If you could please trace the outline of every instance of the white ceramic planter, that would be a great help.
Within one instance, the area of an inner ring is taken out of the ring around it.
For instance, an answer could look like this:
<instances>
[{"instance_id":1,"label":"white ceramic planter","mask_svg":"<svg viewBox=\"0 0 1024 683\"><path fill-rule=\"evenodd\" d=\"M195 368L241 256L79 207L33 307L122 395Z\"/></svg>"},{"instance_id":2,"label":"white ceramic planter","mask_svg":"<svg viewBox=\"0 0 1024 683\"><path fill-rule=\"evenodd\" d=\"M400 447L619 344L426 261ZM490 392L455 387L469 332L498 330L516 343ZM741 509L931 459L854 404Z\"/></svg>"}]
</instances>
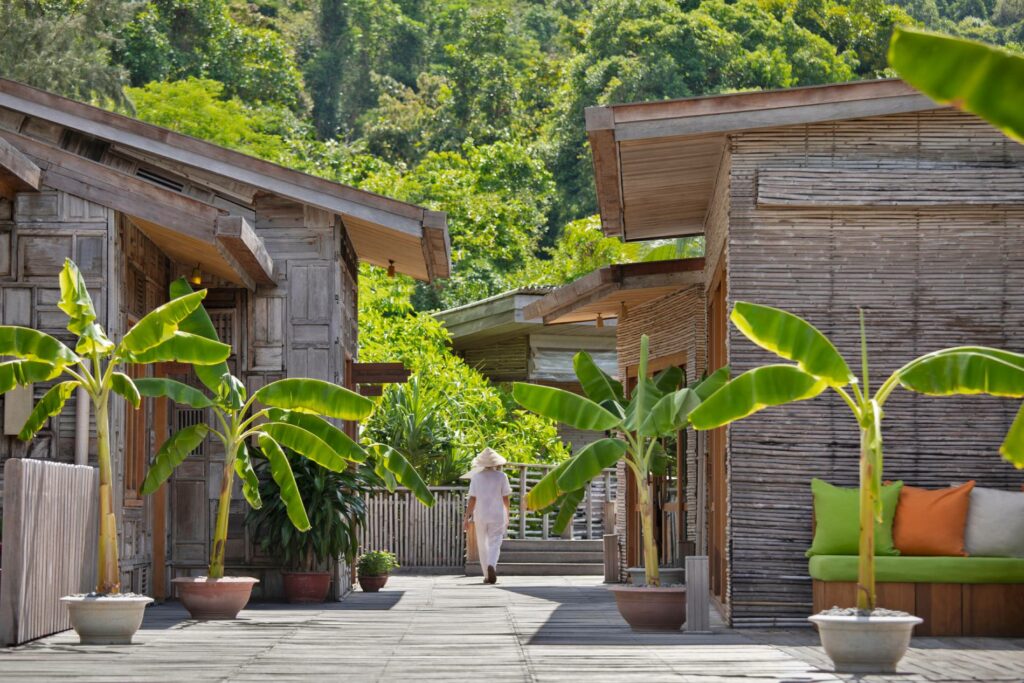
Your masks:
<instances>
[{"instance_id":1,"label":"white ceramic planter","mask_svg":"<svg viewBox=\"0 0 1024 683\"><path fill-rule=\"evenodd\" d=\"M681 567L659 567L659 579L662 586L685 585L685 569ZM633 586L646 586L646 570L642 567L630 567L625 570L630 577L630 581Z\"/></svg>"},{"instance_id":2,"label":"white ceramic planter","mask_svg":"<svg viewBox=\"0 0 1024 683\"><path fill-rule=\"evenodd\" d=\"M924 620L915 616L848 616L820 614L807 618L817 626L824 650L831 659L837 672L863 673L894 673L909 646L913 628Z\"/></svg>"},{"instance_id":3,"label":"white ceramic planter","mask_svg":"<svg viewBox=\"0 0 1024 683\"><path fill-rule=\"evenodd\" d=\"M82 645L116 644L131 644L133 636L141 626L145 607L154 600L144 596L124 596L114 595L98 597L78 596L66 596L60 599L68 608L72 626L79 636Z\"/></svg>"}]
</instances>

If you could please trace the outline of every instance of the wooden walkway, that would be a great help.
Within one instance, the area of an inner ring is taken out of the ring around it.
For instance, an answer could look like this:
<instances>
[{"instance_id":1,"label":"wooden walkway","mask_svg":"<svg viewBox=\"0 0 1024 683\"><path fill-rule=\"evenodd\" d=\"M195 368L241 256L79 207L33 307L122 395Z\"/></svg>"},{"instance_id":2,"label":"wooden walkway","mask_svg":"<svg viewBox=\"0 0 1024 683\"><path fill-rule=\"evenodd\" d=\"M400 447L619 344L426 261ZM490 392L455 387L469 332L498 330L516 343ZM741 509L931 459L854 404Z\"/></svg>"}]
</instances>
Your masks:
<instances>
[{"instance_id":1,"label":"wooden walkway","mask_svg":"<svg viewBox=\"0 0 1024 683\"><path fill-rule=\"evenodd\" d=\"M509 577L493 588L464 577L399 575L379 594L354 593L342 603L303 608L281 605L258 605L244 612L239 621L198 623L186 620L184 611L174 604L151 608L135 646L78 646L72 633L64 633L19 648L0 650L1 681L264 681L334 680L355 681L582 681L586 683L677 681L707 683L714 681L882 681L886 678L841 676L831 673L812 631L719 631L713 635L635 634L620 619L606 590L593 577ZM1024 640L924 639L918 639L895 681L1024 681Z\"/></svg>"}]
</instances>

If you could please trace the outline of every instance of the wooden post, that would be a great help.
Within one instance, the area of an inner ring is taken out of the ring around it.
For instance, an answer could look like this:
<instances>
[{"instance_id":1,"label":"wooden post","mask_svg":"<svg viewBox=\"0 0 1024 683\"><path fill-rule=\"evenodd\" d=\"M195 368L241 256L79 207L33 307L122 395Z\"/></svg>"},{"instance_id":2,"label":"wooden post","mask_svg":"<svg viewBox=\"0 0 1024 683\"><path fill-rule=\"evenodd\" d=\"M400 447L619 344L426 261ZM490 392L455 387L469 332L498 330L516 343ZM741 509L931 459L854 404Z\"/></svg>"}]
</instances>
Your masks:
<instances>
[{"instance_id":1,"label":"wooden post","mask_svg":"<svg viewBox=\"0 0 1024 683\"><path fill-rule=\"evenodd\" d=\"M710 601L709 568L708 556L686 556L685 563L686 599L686 614L685 631L693 633L711 633L710 624Z\"/></svg>"},{"instance_id":2,"label":"wooden post","mask_svg":"<svg viewBox=\"0 0 1024 683\"><path fill-rule=\"evenodd\" d=\"M526 501L527 485L527 469L526 465L520 465L519 482L519 533L518 537L521 541L526 538L526 525L527 505Z\"/></svg>"},{"instance_id":3,"label":"wooden post","mask_svg":"<svg viewBox=\"0 0 1024 683\"><path fill-rule=\"evenodd\" d=\"M603 539L604 583L620 583L620 553L619 538L618 534L604 534Z\"/></svg>"},{"instance_id":4,"label":"wooden post","mask_svg":"<svg viewBox=\"0 0 1024 683\"><path fill-rule=\"evenodd\" d=\"M586 526L584 538L588 540L592 538L593 512L593 479L587 485L587 489L585 495L585 522Z\"/></svg>"}]
</instances>

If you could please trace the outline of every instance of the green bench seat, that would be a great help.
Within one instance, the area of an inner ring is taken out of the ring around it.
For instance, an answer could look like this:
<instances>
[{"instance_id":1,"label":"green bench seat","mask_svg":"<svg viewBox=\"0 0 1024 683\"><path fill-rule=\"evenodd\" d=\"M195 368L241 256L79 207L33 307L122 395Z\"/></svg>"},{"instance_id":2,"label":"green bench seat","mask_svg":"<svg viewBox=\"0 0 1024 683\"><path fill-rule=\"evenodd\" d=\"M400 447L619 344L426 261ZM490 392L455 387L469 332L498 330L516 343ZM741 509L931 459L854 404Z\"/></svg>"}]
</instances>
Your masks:
<instances>
[{"instance_id":1,"label":"green bench seat","mask_svg":"<svg viewBox=\"0 0 1024 683\"><path fill-rule=\"evenodd\" d=\"M944 556L936 557L914 556L875 556L877 582L910 583L1010 584L1024 583L1024 558L984 557L960 557ZM813 579L832 582L852 582L857 580L858 557L850 555L821 555L812 557L809 562L809 573Z\"/></svg>"}]
</instances>

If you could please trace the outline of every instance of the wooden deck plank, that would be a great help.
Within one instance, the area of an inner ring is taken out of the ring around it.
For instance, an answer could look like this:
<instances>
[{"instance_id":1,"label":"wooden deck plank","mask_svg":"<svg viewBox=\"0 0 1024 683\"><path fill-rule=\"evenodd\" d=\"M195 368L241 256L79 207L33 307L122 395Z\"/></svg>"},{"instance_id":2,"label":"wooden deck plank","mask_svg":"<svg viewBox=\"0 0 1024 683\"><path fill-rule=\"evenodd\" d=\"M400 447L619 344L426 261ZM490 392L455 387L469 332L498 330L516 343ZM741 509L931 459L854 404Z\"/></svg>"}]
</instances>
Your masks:
<instances>
[{"instance_id":1,"label":"wooden deck plank","mask_svg":"<svg viewBox=\"0 0 1024 683\"><path fill-rule=\"evenodd\" d=\"M239 621L195 623L174 603L149 609L135 646L77 646L75 634L67 632L18 648L0 650L0 679L15 681L290 681L343 678L347 681L503 681L617 683L664 681L852 681L851 676L833 674L812 630L732 631L718 625L712 635L632 633L619 617L599 577L506 577L494 588L467 577L398 575L378 594L353 593L345 602L308 607L260 604L244 611ZM1012 681L1024 679L1024 640L965 638L918 638L896 677L864 677L862 681Z\"/></svg>"}]
</instances>

